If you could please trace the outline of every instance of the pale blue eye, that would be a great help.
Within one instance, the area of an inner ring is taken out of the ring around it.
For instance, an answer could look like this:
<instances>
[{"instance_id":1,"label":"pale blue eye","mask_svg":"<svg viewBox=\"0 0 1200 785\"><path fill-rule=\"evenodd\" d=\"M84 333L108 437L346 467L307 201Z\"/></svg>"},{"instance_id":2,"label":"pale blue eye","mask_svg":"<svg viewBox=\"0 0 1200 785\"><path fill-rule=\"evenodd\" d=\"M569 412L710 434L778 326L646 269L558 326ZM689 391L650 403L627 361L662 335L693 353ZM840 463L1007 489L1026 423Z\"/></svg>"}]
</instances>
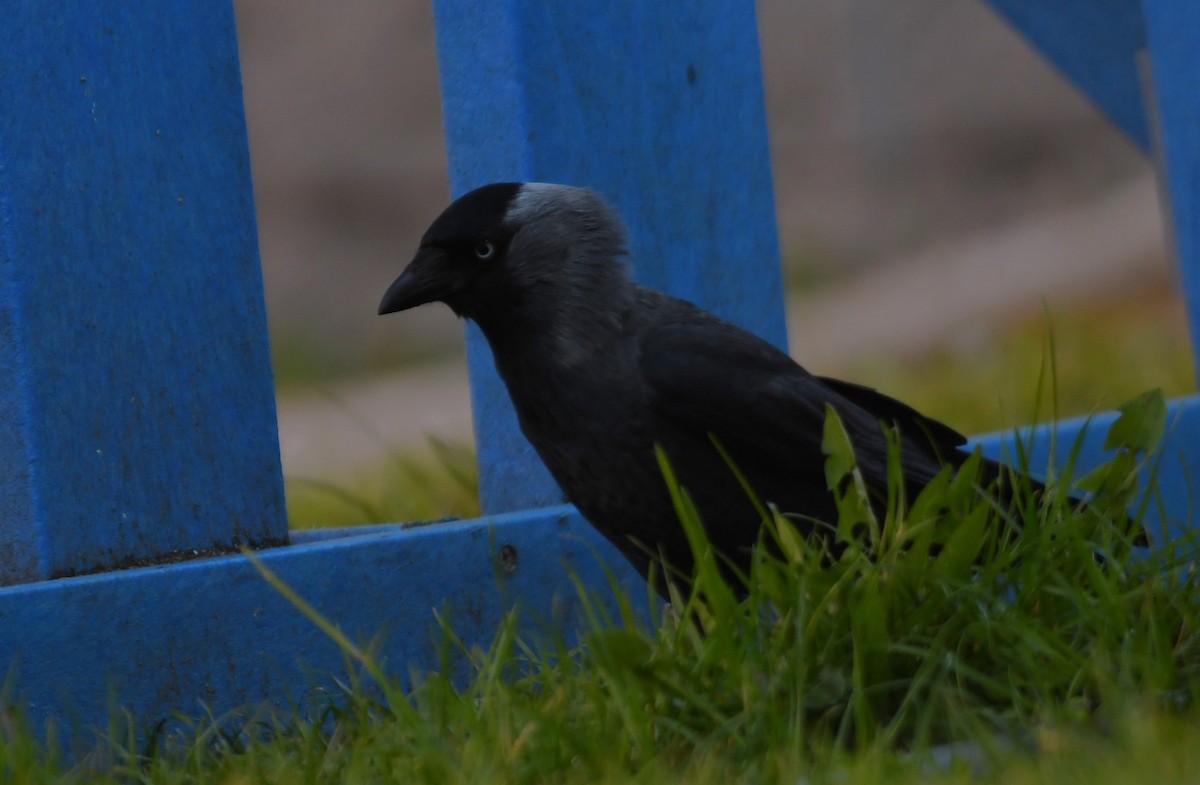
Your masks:
<instances>
[{"instance_id":1,"label":"pale blue eye","mask_svg":"<svg viewBox=\"0 0 1200 785\"><path fill-rule=\"evenodd\" d=\"M475 251L475 255L481 260L487 260L494 256L495 252L495 246L490 242L485 241L476 246Z\"/></svg>"}]
</instances>

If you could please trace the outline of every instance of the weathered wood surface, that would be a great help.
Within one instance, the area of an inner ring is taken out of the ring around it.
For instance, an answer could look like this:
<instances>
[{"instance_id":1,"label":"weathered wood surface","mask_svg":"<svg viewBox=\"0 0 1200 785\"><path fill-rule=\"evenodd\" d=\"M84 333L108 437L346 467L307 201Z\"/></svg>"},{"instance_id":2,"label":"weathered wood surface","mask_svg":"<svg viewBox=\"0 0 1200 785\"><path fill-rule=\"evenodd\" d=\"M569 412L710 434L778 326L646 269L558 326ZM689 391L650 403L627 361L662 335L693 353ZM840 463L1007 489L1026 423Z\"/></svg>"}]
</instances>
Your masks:
<instances>
[{"instance_id":1,"label":"weathered wood surface","mask_svg":"<svg viewBox=\"0 0 1200 785\"><path fill-rule=\"evenodd\" d=\"M51 1L8 4L0 30L0 423L0 585L42 579L198 550L280 541L286 534L272 382L232 9L230 2L131 3L120 0L75 3Z\"/></svg>"}]
</instances>

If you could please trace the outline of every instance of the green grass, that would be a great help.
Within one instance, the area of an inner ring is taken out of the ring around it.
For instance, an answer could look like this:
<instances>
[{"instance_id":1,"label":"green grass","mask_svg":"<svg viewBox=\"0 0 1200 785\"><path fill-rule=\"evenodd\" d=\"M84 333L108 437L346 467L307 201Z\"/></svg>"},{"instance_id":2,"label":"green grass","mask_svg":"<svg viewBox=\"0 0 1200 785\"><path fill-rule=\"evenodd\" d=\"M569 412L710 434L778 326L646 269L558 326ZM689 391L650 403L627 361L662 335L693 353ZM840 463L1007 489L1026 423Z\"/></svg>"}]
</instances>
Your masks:
<instances>
[{"instance_id":1,"label":"green grass","mask_svg":"<svg viewBox=\"0 0 1200 785\"><path fill-rule=\"evenodd\" d=\"M351 480L326 480L296 477L288 477L286 484L289 525L292 530L337 526L438 520L446 518L471 518L480 515L477 487L477 467L473 447L429 439L429 451L396 451L376 471L366 472Z\"/></svg>"},{"instance_id":2,"label":"green grass","mask_svg":"<svg viewBox=\"0 0 1200 785\"><path fill-rule=\"evenodd\" d=\"M587 608L578 637L531 632L515 608L485 648L465 646L443 625L442 666L426 673L384 673L369 655L341 639L350 667L339 703L305 720L252 712L198 722L146 754L115 726L108 744L75 768L33 743L17 718L0 723L0 779L13 782L294 783L316 782L560 783L942 782L1128 782L1194 782L1200 772L1200 589L1194 572L1195 542L1180 542L1149 557L1132 555L1127 511L1137 489L1130 481L1164 426L1162 397L1139 397L1109 434L1116 458L1084 480L1096 497L1081 510L1062 491L1036 495L1017 483L1017 502L1008 507L979 492L970 469L935 481L915 500L892 494L885 515L870 507L841 423L830 417L825 436L828 479L840 491L838 528L849 546L839 559L797 536L791 522L765 510L764 541L747 576L727 582L683 488L670 485L699 564L695 584L644 620L632 600L611 587L580 588ZM456 681L448 676L450 661L466 664L467 675Z\"/></svg>"}]
</instances>

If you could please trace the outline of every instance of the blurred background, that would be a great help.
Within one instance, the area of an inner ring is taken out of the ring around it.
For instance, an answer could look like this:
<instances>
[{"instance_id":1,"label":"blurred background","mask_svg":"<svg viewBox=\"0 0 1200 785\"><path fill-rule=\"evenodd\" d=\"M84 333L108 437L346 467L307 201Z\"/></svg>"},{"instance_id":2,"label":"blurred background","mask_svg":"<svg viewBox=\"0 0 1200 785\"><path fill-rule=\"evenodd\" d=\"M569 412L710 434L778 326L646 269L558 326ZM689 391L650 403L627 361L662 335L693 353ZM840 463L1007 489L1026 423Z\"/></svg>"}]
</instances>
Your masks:
<instances>
[{"instance_id":1,"label":"blurred background","mask_svg":"<svg viewBox=\"0 0 1200 785\"><path fill-rule=\"evenodd\" d=\"M874 385L969 433L1107 408L1156 385L1175 395L1195 389L1187 329L1160 218L1153 168L1149 160L982 3L965 0L760 0L758 4L780 237L788 289L792 354L811 370ZM380 295L410 257L423 230L449 200L430 6L425 0L343 0L333 3L237 0L240 47L280 415L282 453L294 526L471 512L470 414L460 326L446 308L431 307L386 320L374 316ZM934 291L938 308L912 307Z\"/></svg>"}]
</instances>

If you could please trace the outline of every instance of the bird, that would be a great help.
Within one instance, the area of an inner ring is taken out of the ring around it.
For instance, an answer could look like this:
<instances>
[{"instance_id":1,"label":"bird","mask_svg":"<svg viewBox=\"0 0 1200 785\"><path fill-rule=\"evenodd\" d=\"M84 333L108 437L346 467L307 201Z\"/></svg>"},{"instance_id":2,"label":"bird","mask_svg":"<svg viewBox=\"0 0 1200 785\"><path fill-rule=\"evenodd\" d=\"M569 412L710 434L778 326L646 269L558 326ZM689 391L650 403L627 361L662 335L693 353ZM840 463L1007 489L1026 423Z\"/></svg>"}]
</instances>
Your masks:
<instances>
[{"instance_id":1,"label":"bird","mask_svg":"<svg viewBox=\"0 0 1200 785\"><path fill-rule=\"evenodd\" d=\"M888 428L895 428L909 500L949 465L957 468L969 458L963 434L870 387L812 374L776 346L694 304L636 283L630 275L627 232L619 214L594 189L553 183L503 182L478 187L455 200L429 225L412 260L385 292L378 310L380 316L439 301L481 329L515 409L521 429L571 504L665 595L662 577L669 569L686 583L696 563L659 462L660 451L696 507L710 543L734 575L746 575L763 525L761 510L731 467L735 465L759 500L790 516L803 536L828 537L839 512L826 478L822 436L828 408L837 413L851 441L862 477L877 505L887 498ZM985 460L984 479L1000 476L1000 466Z\"/></svg>"}]
</instances>

